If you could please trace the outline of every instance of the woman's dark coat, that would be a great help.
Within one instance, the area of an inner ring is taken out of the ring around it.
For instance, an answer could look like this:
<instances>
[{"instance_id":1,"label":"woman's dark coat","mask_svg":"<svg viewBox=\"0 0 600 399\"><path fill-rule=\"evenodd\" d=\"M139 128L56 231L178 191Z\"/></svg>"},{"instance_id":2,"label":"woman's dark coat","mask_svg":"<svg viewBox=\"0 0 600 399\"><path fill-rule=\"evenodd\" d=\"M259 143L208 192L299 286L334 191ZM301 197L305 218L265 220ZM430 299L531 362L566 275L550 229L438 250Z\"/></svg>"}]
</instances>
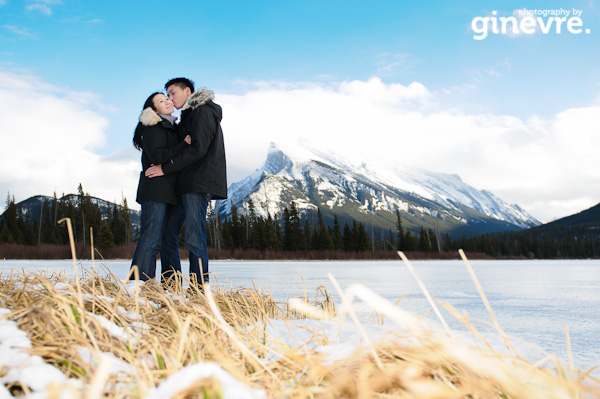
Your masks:
<instances>
[{"instance_id":1,"label":"woman's dark coat","mask_svg":"<svg viewBox=\"0 0 600 399\"><path fill-rule=\"evenodd\" d=\"M155 111L150 108L146 108L142 113L140 117L140 123L143 127L142 134L142 155L141 159L143 170L140 175L136 201L140 203L148 200L152 201L163 202L174 205L178 202L176 200L175 187L178 174L174 174L151 178L145 177L144 172L152 165L157 165L162 164L168 161L180 152L188 145L177 136L177 127L173 125L167 120L160 117Z\"/></svg>"}]
</instances>

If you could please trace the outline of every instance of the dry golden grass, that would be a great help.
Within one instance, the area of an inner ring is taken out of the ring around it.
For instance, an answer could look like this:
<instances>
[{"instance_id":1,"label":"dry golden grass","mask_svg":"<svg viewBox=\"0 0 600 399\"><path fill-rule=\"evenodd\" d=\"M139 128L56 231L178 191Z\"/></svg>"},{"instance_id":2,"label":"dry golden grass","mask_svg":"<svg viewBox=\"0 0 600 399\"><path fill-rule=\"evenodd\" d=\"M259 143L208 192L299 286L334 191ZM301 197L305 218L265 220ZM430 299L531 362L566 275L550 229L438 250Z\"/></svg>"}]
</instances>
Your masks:
<instances>
[{"instance_id":1,"label":"dry golden grass","mask_svg":"<svg viewBox=\"0 0 600 399\"><path fill-rule=\"evenodd\" d=\"M177 389L168 391L168 397L179 399L204 398L224 398L225 384L241 383L259 390L249 390L234 397L375 399L392 398L446 399L471 399L600 398L600 381L577 370L566 371L559 365L543 368L532 364L516 355L508 355L466 344L446 331L429 330L418 318L403 311L362 286L352 286L345 292L331 279L342 301L338 310L326 289L320 286L312 300L307 296L283 305L257 288L223 290L217 285L203 293L182 291L180 280L166 291L155 281L127 285L109 273L106 277L93 270L79 277L75 257L75 247L71 239L75 273L75 280L57 275L11 273L0 281L0 306L11 311L0 318L14 320L30 339L33 348L24 350L57 367L66 376L81 383L79 387L58 382L48 385L42 397L63 398L66 390L72 398L164 398L162 389L174 381ZM347 314L363 338L353 354L330 361L315 348L319 345L327 346L329 338L315 319L313 327L295 325L307 316L340 324ZM351 305L356 296L386 319L400 326L375 340L366 333ZM235 379L224 382L214 374L201 376L197 374L186 380L182 372L195 371L192 367L213 362ZM449 304L441 304L478 338L485 341L468 320ZM7 385L12 395L30 394L31 388L26 382L30 377ZM292 341L270 331L274 323L284 323ZM0 352L8 345L5 333L0 335ZM11 372L4 366L0 371L0 379ZM0 353L0 362L7 365L6 353ZM441 319L436 303L430 302ZM295 341L294 332L304 337ZM511 348L507 338L502 334L505 343Z\"/></svg>"},{"instance_id":2,"label":"dry golden grass","mask_svg":"<svg viewBox=\"0 0 600 399\"><path fill-rule=\"evenodd\" d=\"M326 290L321 287L313 299L303 298L293 307L274 301L272 297L256 289L234 289L226 291L215 285L209 293L187 296L182 290L165 291L154 281L141 285L139 290L130 290L112 275L102 276L95 272L88 272L77 281L60 276L14 274L0 280L0 306L12 310L7 317L16 321L20 329L27 332L33 346L29 351L57 367L68 377L82 381L84 385L75 397L141 398L146 396L167 377L189 365L201 362L216 362L233 377L250 387L263 389L269 398L479 398L583 398L600 397L599 381L579 371L566 371L559 367L540 368L518 357L470 346L443 332L430 330L391 304L380 304L376 295L358 287L347 294L364 300L386 315L387 320L405 325L405 329L397 328L383 339L368 341L351 356L330 363L324 362L324 355L305 345L295 346L266 333L270 322L288 320L292 332L296 323L308 313L325 319L350 310L337 309ZM183 387L174 398L221 398L223 388L217 379L208 376ZM94 362L82 355L82 347L94 354L110 354L132 368L128 371L110 374L99 357ZM326 340L316 328L312 342L324 344ZM123 327L121 336L111 331L107 324ZM14 384L9 387L15 394L29 387ZM462 315L445 303L446 309L461 319Z\"/></svg>"}]
</instances>

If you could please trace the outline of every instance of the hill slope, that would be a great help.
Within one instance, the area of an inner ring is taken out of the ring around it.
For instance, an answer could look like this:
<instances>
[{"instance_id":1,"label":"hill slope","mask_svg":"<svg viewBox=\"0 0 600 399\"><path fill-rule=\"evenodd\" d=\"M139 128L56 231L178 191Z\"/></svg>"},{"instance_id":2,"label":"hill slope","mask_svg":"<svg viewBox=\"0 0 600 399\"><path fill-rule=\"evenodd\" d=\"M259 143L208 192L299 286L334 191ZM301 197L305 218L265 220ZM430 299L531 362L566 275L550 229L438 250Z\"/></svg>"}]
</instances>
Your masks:
<instances>
[{"instance_id":1,"label":"hill slope","mask_svg":"<svg viewBox=\"0 0 600 399\"><path fill-rule=\"evenodd\" d=\"M599 204L578 213L538 226L537 229L542 230L570 227L591 227L600 226L600 204Z\"/></svg>"}]
</instances>

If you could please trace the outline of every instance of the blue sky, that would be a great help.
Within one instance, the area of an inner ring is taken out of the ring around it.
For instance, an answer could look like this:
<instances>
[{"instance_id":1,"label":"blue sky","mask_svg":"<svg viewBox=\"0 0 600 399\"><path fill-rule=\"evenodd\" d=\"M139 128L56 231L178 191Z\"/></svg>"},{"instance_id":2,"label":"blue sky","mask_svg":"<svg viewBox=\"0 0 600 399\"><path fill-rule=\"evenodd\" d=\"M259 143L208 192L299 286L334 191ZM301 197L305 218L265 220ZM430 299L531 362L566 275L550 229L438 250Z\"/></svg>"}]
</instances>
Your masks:
<instances>
[{"instance_id":1,"label":"blue sky","mask_svg":"<svg viewBox=\"0 0 600 399\"><path fill-rule=\"evenodd\" d=\"M0 154L0 190L21 200L35 194L74 192L79 181L93 195L120 200L122 194L134 203L140 155L130 146L131 134L146 96L172 77L185 76L216 92L217 102L223 106L230 183L239 180L261 165L270 141L306 139L359 161L378 159L385 168L400 163L444 173L456 173L476 188L490 190L509 203L517 203L544 222L576 212L600 202L597 134L600 110L600 7L593 1L416 2L384 1L286 1L160 2L156 1L0 0L0 136L4 144ZM572 34L563 25L561 33L497 34L476 41L471 23L475 17L511 17L521 10L555 10L580 10L584 33Z\"/></svg>"}]
</instances>

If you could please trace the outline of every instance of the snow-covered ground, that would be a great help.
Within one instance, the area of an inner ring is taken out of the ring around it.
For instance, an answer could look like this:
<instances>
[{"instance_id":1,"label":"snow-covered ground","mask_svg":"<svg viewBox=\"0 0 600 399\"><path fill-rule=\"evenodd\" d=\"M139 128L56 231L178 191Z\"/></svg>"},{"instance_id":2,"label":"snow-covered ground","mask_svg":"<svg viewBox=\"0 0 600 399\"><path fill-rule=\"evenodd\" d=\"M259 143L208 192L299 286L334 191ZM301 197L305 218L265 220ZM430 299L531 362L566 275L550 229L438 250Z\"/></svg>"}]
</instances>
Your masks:
<instances>
[{"instance_id":1,"label":"snow-covered ground","mask_svg":"<svg viewBox=\"0 0 600 399\"><path fill-rule=\"evenodd\" d=\"M344 300L339 315L333 318L318 309L305 305L303 301L290 298L290 305L299 312L316 318L293 320L268 320L265 331L267 346L273 350L261 360L266 364L278 360L281 348L285 346L323 354L323 364L328 364L350 357L358 351L367 352L373 343L380 343L386 339L395 340L395 332L408 329L414 331L435 329L440 327L429 325L415 316L401 310L362 285L353 285L343 294ZM0 367L7 372L0 380L0 399L14 397L4 386L13 383L26 387L31 392L25 397L38 399L51 398L77 398L78 392L94 390L93 384L89 387L83 387L80 381L68 378L56 367L47 363L39 356L27 353L33 346L25 331L19 329L16 322L9 320L10 309L0 309ZM170 398L201 380L212 378L218 381L225 399L263 399L267 397L265 390L249 387L237 380L219 365L213 362L199 362L181 368L148 392L146 398L157 399ZM87 348L77 348L82 359L99 370L96 379L103 381L109 376L122 374L129 375L135 372L129 365L109 352L94 351ZM384 314L394 322L392 326L381 326L361 323L355 317L352 303L356 297L368 306ZM125 329L104 317L87 312L91 316L99 320L102 327L111 335L125 342L132 343L138 339L139 332L134 329ZM122 281L132 298L141 287L134 282ZM56 283L55 288L66 295L73 294L65 283ZM120 313L132 321L140 316L121 308ZM86 295L84 301L94 301L94 296ZM114 298L96 298L111 302ZM159 306L151 302L150 306Z\"/></svg>"},{"instance_id":2,"label":"snow-covered ground","mask_svg":"<svg viewBox=\"0 0 600 399\"><path fill-rule=\"evenodd\" d=\"M212 262L212 270L219 276L218 283L222 286L252 286L252 281L256 281L279 297L286 296L299 312L312 314L312 318L303 320L268 320L265 330L270 351L262 361L276 361L282 346L313 351L322 354L324 365L347 357L358 351L367 351L369 342L376 343L386 339L397 339L400 333L407 330L424 329L457 338L466 344L473 344L472 336L444 313L451 331L447 332L442 321L431 312L431 316L422 320L416 316L432 310L411 277L399 262ZM509 331L511 340L521 356L533 362L543 359L549 353L565 352L563 321L569 321L575 364L585 370L598 364L599 354L596 336L598 330L597 304L600 299L597 292L600 266L599 261L537 261L507 262L473 261L474 265L502 327ZM73 390L81 389L80 382L65 377L60 370L44 362L41 357L27 353L31 344L25 332L18 329L16 323L6 318L12 309L1 309L0 314L0 367L7 371L0 382L0 399L13 397L2 385L18 381L31 389L31 398L46 398L48 387L59 384L61 398L70 398ZM413 262L433 296L457 307L459 311L467 311L473 321L487 317L481 301L459 262ZM263 398L267 393L237 381L217 364L200 362L183 368L149 392L149 397L170 397L184 385L209 376L219 381L224 388L225 398ZM338 305L338 318L333 318L314 309L304 309L301 302L293 299L302 289L294 293L289 286L299 283L301 277L309 295L328 280L328 290ZM125 342L134 342L147 327L136 313L117 307L120 314L130 321L131 328L126 329L99 315L93 316L110 335ZM104 364L105 375L128 374L131 366L111 354L78 348L81 358L96 366ZM13 267L30 272L67 270L73 266L71 261L4 261L3 276L7 276ZM504 342L493 327L482 332L489 343L499 352L504 352ZM352 310L361 315L376 311L384 315L387 323L378 325L353 317ZM121 279L129 267L129 261L102 263ZM556 325L560 331L557 337L545 338L545 351L533 344ZM66 295L71 295L66 284L59 283L54 287ZM84 302L99 299L109 303L113 298L84 296ZM328 272L339 277L340 290L327 276ZM134 297L135 283L129 282L127 291ZM407 296L398 306L392 306L399 295ZM144 305L160 306L140 298Z\"/></svg>"}]
</instances>

